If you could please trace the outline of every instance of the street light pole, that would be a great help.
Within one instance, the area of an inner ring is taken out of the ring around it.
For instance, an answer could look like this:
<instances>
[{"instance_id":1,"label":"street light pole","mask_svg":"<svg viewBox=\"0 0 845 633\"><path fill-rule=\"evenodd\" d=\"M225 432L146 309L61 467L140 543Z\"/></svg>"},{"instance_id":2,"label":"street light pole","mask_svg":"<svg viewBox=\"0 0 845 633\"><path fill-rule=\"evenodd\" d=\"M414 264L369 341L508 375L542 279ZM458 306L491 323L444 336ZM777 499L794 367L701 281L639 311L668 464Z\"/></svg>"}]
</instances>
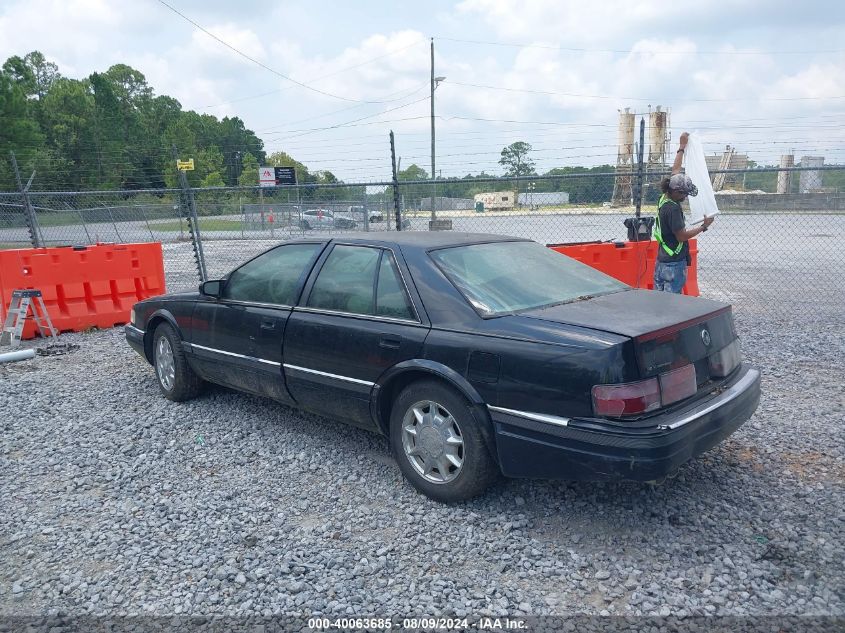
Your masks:
<instances>
[{"instance_id":1,"label":"street light pole","mask_svg":"<svg viewBox=\"0 0 845 633\"><path fill-rule=\"evenodd\" d=\"M445 80L444 76L434 77L434 47L433 38L431 38L430 50L431 60L430 78L431 76L430 91L431 125L431 177L432 181L431 210L431 220L433 223L436 219L435 207L436 203L436 182L435 159L435 125L434 102L434 91L441 81Z\"/></svg>"},{"instance_id":2,"label":"street light pole","mask_svg":"<svg viewBox=\"0 0 845 633\"><path fill-rule=\"evenodd\" d=\"M430 86L431 130L431 176L433 183L431 194L431 221L434 222L436 218L435 209L436 178L435 177L435 131L434 98L435 83L434 76L434 45L432 36L430 46L430 55L431 59L430 72L431 81Z\"/></svg>"}]
</instances>

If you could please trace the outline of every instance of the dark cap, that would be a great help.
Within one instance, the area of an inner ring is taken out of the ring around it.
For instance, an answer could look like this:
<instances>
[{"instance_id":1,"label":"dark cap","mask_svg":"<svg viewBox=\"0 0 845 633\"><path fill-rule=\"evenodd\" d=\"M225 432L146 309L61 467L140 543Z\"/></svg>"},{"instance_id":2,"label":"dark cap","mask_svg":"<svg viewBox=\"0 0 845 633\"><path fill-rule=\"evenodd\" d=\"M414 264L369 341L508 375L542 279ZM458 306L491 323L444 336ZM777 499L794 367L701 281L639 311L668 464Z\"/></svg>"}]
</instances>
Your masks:
<instances>
[{"instance_id":1,"label":"dark cap","mask_svg":"<svg viewBox=\"0 0 845 633\"><path fill-rule=\"evenodd\" d=\"M693 197L698 195L698 190L688 175L682 174L673 174L669 181L669 189L677 191Z\"/></svg>"}]
</instances>

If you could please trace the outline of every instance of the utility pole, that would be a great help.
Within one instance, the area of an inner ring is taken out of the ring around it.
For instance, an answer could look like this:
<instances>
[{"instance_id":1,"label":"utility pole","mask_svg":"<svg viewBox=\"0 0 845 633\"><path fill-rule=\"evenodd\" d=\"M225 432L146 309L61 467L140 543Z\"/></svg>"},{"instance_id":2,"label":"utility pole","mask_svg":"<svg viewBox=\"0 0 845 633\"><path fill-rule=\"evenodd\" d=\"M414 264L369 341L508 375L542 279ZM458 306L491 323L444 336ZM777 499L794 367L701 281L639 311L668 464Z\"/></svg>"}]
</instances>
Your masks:
<instances>
[{"instance_id":1,"label":"utility pole","mask_svg":"<svg viewBox=\"0 0 845 633\"><path fill-rule=\"evenodd\" d=\"M397 231L402 231L402 221L399 194L398 171L396 158L394 134L391 129L390 134L391 158L392 166L393 195L395 218L395 226Z\"/></svg>"},{"instance_id":2,"label":"utility pole","mask_svg":"<svg viewBox=\"0 0 845 633\"><path fill-rule=\"evenodd\" d=\"M436 185L435 156L435 125L434 102L434 93L439 83L445 80L444 76L435 77L434 72L434 45L433 38L431 38L430 50L431 60L431 69L430 73L431 81L430 87L431 125L431 177L432 181L431 204L431 228L436 220L436 215L435 211L436 205Z\"/></svg>"},{"instance_id":3,"label":"utility pole","mask_svg":"<svg viewBox=\"0 0 845 633\"><path fill-rule=\"evenodd\" d=\"M645 123L644 118L641 118L640 129L640 135L638 151L638 169L636 185L634 194L635 200L635 214L636 218L641 218L641 208L643 189L643 169L644 147Z\"/></svg>"},{"instance_id":4,"label":"utility pole","mask_svg":"<svg viewBox=\"0 0 845 633\"><path fill-rule=\"evenodd\" d=\"M431 124L431 176L433 184L431 194L431 220L433 224L436 219L435 207L436 203L436 183L435 160L435 128L434 97L435 84L434 75L434 45L432 36L430 46L430 57L431 61L430 70L430 92Z\"/></svg>"}]
</instances>

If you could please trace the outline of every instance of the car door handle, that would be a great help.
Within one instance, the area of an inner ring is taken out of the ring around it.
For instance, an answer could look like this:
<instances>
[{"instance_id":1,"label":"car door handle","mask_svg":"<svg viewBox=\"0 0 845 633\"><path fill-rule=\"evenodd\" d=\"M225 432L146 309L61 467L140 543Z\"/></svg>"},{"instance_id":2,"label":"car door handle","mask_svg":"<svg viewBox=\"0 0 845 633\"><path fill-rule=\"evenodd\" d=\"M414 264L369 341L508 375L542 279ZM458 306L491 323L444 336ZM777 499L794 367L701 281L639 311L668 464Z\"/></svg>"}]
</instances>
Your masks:
<instances>
[{"instance_id":1,"label":"car door handle","mask_svg":"<svg viewBox=\"0 0 845 633\"><path fill-rule=\"evenodd\" d=\"M264 330L271 330L275 329L276 325L276 320L271 320L265 319L260 322L260 328Z\"/></svg>"},{"instance_id":2,"label":"car door handle","mask_svg":"<svg viewBox=\"0 0 845 633\"><path fill-rule=\"evenodd\" d=\"M388 336L380 338L379 347L390 349L398 349L401 344L401 338L397 337L386 337Z\"/></svg>"}]
</instances>

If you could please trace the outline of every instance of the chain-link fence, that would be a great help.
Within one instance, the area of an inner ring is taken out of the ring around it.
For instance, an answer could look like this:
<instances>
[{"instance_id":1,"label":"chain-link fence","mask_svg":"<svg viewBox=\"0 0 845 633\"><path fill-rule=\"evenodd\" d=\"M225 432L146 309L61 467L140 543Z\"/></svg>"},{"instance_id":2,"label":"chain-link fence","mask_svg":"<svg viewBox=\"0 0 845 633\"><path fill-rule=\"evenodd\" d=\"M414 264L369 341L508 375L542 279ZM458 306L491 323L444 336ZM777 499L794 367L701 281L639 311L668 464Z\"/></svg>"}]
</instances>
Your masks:
<instances>
[{"instance_id":1,"label":"chain-link fence","mask_svg":"<svg viewBox=\"0 0 845 633\"><path fill-rule=\"evenodd\" d=\"M526 237L545 244L627 240L630 234L624 222L639 212L646 217L655 213L661 173L646 174L640 187L636 173L584 173L514 179L496 178L398 182L396 196L391 182L328 185L132 191L0 193L0 247L16 247L94 244L100 242L162 242L167 286L171 291L195 288L201 278L220 278L237 265L281 240L351 231L448 230ZM740 304L744 297L764 295L788 308L811 297L814 306L825 305L840 311L845 302L845 285L839 272L845 269L841 245L845 234L845 192L824 182L845 182L845 168L823 168L820 189L775 194L779 169L731 171L732 182L744 182L746 190L716 192L721 213L710 232L699 237L699 284L703 295Z\"/></svg>"}]
</instances>

